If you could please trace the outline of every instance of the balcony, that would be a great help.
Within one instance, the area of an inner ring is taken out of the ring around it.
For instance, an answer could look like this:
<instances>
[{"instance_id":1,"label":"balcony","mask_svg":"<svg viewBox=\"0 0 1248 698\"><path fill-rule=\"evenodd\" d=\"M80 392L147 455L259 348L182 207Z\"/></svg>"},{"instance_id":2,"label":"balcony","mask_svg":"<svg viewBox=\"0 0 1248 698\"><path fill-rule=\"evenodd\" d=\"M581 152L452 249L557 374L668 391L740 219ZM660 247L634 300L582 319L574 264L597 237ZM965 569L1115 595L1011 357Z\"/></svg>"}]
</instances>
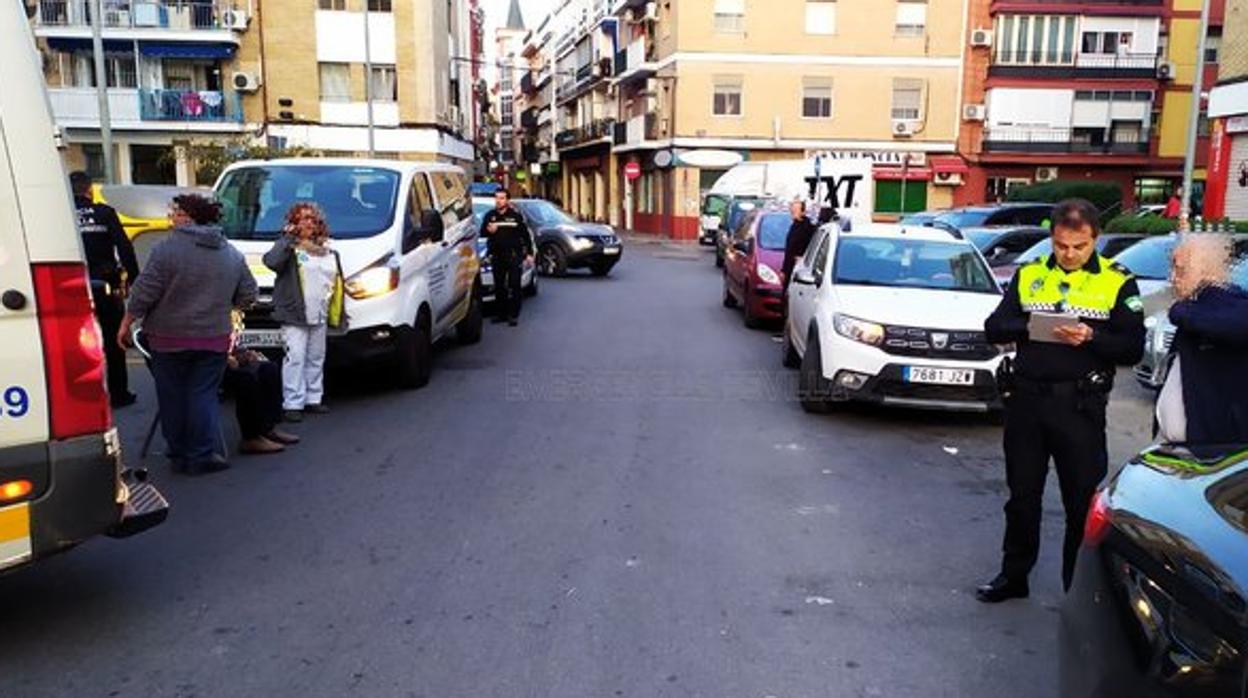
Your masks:
<instances>
[{"instance_id":1,"label":"balcony","mask_svg":"<svg viewBox=\"0 0 1248 698\"><path fill-rule=\"evenodd\" d=\"M1042 63L1046 56L1040 52L1024 52L999 52L989 70L989 76L1047 79L1156 79L1159 58L1151 54L1130 54L1120 55L1086 54L1057 56L1057 62L1049 64Z\"/></svg>"},{"instance_id":2,"label":"balcony","mask_svg":"<svg viewBox=\"0 0 1248 698\"><path fill-rule=\"evenodd\" d=\"M599 119L580 127L560 131L556 136L556 146L561 149L567 149L605 140L613 137L616 123L614 119Z\"/></svg>"},{"instance_id":3,"label":"balcony","mask_svg":"<svg viewBox=\"0 0 1248 698\"><path fill-rule=\"evenodd\" d=\"M239 17L245 18L244 14L238 13L228 4L209 1L201 2L132 2L128 0L103 0L103 25L106 29L228 32L232 28L229 23ZM70 31L63 34L90 36L90 0L40 0L35 17L37 27L44 30L59 28L83 31L79 32ZM42 34L61 33L42 30Z\"/></svg>"},{"instance_id":4,"label":"balcony","mask_svg":"<svg viewBox=\"0 0 1248 698\"><path fill-rule=\"evenodd\" d=\"M525 129L536 129L538 125L537 110L536 108L530 108L521 113L520 120L521 127Z\"/></svg>"},{"instance_id":5,"label":"balcony","mask_svg":"<svg viewBox=\"0 0 1248 698\"><path fill-rule=\"evenodd\" d=\"M110 88L106 92L111 123L116 130L237 132L244 128L241 100L238 94L206 91ZM100 115L97 94L94 88L51 88L46 91L57 124L66 128L99 129Z\"/></svg>"},{"instance_id":6,"label":"balcony","mask_svg":"<svg viewBox=\"0 0 1248 698\"><path fill-rule=\"evenodd\" d=\"M1064 6L1076 10L1089 7L1122 8L1119 12L1131 9L1142 9L1147 11L1141 14L1155 14L1166 5L1166 0L993 0L990 11L994 13L1031 10L1040 7L1048 9L1054 6Z\"/></svg>"},{"instance_id":7,"label":"balcony","mask_svg":"<svg viewBox=\"0 0 1248 698\"><path fill-rule=\"evenodd\" d=\"M1115 130L1054 128L1007 127L987 127L984 132L983 151L993 153L1061 154L1146 155L1149 151L1151 132L1147 129L1136 128Z\"/></svg>"},{"instance_id":8,"label":"balcony","mask_svg":"<svg viewBox=\"0 0 1248 698\"><path fill-rule=\"evenodd\" d=\"M529 71L525 71L519 80L520 91L525 94L532 94L536 91L535 82L532 73Z\"/></svg>"},{"instance_id":9,"label":"balcony","mask_svg":"<svg viewBox=\"0 0 1248 698\"><path fill-rule=\"evenodd\" d=\"M624 82L651 77L657 70L653 47L644 37L640 37L629 44L624 50L617 53L615 59L615 76L618 82Z\"/></svg>"},{"instance_id":10,"label":"balcony","mask_svg":"<svg viewBox=\"0 0 1248 698\"><path fill-rule=\"evenodd\" d=\"M197 91L154 89L139 90L140 120L147 121L241 123L244 118L238 93L225 93L218 91Z\"/></svg>"},{"instance_id":11,"label":"balcony","mask_svg":"<svg viewBox=\"0 0 1248 698\"><path fill-rule=\"evenodd\" d=\"M629 150L628 146L639 146L659 139L658 118L653 112L642 115L634 116L623 122L615 123L613 142L618 150Z\"/></svg>"}]
</instances>

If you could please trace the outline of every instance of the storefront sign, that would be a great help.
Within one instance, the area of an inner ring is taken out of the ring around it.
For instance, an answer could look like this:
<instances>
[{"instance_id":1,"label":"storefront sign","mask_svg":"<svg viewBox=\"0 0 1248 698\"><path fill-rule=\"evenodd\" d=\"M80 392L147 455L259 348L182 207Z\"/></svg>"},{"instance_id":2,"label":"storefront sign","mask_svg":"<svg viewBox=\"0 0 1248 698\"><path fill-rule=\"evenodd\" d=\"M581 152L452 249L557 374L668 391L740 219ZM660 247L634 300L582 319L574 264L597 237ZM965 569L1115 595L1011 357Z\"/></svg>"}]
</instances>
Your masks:
<instances>
[{"instance_id":1,"label":"storefront sign","mask_svg":"<svg viewBox=\"0 0 1248 698\"><path fill-rule=\"evenodd\" d=\"M903 166L907 157L910 166L915 167L925 166L927 162L927 154L923 152L879 151L822 151L808 150L805 154L807 159L817 157L840 160L851 159L868 159L878 166Z\"/></svg>"},{"instance_id":2,"label":"storefront sign","mask_svg":"<svg viewBox=\"0 0 1248 698\"><path fill-rule=\"evenodd\" d=\"M1226 127L1226 132L1231 134L1248 132L1248 115L1239 115L1241 116L1228 117L1225 121Z\"/></svg>"}]
</instances>

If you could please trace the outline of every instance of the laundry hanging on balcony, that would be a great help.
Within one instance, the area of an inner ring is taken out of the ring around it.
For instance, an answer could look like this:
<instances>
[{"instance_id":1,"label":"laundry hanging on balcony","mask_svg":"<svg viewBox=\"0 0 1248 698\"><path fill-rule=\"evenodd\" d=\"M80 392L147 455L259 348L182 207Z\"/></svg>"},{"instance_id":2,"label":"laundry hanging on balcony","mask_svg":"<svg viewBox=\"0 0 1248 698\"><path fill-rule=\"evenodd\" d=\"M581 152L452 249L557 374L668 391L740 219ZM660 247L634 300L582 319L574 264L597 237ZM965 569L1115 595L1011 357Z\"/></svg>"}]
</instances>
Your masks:
<instances>
[{"instance_id":1,"label":"laundry hanging on balcony","mask_svg":"<svg viewBox=\"0 0 1248 698\"><path fill-rule=\"evenodd\" d=\"M152 42L142 41L139 46L140 53L145 56L155 58L172 58L218 60L232 58L237 49L236 45L225 43L192 43L188 42L172 43Z\"/></svg>"}]
</instances>

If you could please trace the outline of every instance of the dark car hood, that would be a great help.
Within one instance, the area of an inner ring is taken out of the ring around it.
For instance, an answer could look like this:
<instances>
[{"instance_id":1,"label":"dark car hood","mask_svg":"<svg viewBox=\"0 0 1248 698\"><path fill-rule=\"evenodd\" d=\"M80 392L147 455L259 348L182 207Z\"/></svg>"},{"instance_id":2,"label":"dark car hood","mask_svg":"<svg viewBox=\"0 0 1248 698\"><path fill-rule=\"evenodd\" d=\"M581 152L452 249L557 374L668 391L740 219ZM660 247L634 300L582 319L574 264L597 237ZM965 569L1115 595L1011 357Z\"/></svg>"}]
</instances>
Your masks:
<instances>
[{"instance_id":1,"label":"dark car hood","mask_svg":"<svg viewBox=\"0 0 1248 698\"><path fill-rule=\"evenodd\" d=\"M576 236L581 235L600 236L615 235L614 229L607 225L592 223L579 222L575 223L544 226L538 229L537 234L545 236L561 235L566 236Z\"/></svg>"}]
</instances>

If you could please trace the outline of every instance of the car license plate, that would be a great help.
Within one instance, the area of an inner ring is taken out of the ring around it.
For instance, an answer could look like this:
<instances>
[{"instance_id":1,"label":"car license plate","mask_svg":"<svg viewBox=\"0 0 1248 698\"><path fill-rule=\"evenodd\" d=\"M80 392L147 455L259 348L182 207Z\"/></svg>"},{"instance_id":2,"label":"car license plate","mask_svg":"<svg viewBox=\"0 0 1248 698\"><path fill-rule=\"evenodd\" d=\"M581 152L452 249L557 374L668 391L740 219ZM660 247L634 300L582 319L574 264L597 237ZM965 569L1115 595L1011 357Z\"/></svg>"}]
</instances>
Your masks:
<instances>
[{"instance_id":1,"label":"car license plate","mask_svg":"<svg viewBox=\"0 0 1248 698\"><path fill-rule=\"evenodd\" d=\"M608 255L614 255L619 254L621 248L614 246L609 247L603 247L603 254Z\"/></svg>"},{"instance_id":2,"label":"car license plate","mask_svg":"<svg viewBox=\"0 0 1248 698\"><path fill-rule=\"evenodd\" d=\"M252 349L269 348L284 348L284 339L280 330L244 330L237 341L240 348Z\"/></svg>"},{"instance_id":3,"label":"car license plate","mask_svg":"<svg viewBox=\"0 0 1248 698\"><path fill-rule=\"evenodd\" d=\"M903 369L904 382L917 383L951 385L974 385L974 371L967 369L935 368L930 367L908 366Z\"/></svg>"},{"instance_id":4,"label":"car license plate","mask_svg":"<svg viewBox=\"0 0 1248 698\"><path fill-rule=\"evenodd\" d=\"M29 503L24 502L12 506L0 508L0 569L10 567L28 561L32 555L32 549L30 531L30 514Z\"/></svg>"}]
</instances>

